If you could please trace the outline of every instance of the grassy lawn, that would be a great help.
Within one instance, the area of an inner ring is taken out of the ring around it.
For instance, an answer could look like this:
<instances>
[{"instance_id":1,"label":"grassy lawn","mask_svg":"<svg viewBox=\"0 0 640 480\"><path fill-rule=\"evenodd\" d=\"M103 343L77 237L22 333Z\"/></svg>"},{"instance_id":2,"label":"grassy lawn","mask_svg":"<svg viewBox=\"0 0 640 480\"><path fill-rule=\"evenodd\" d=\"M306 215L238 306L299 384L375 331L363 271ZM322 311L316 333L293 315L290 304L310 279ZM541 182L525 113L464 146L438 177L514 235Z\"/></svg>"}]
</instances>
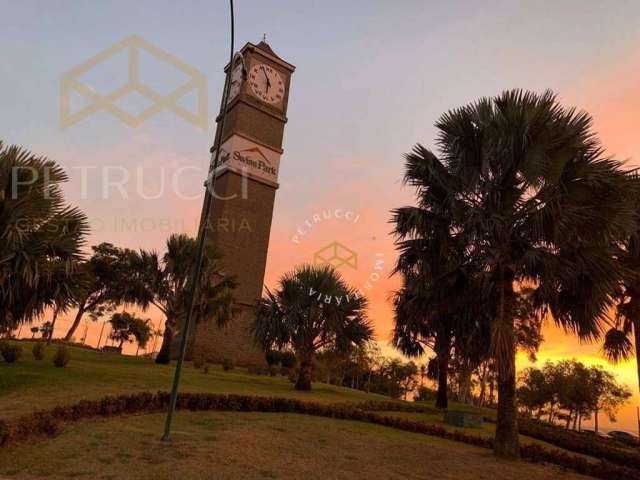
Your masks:
<instances>
[{"instance_id":1,"label":"grassy lawn","mask_svg":"<svg viewBox=\"0 0 640 480\"><path fill-rule=\"evenodd\" d=\"M60 405L74 403L82 399L95 399L111 394L133 393L143 391L170 390L175 366L157 365L148 359L102 353L80 348L71 348L71 362L64 368L55 368L50 360L58 346L49 345L44 359L40 362L33 359L30 342L20 342L23 348L22 357L15 363L10 365L0 360L0 418L7 419L39 409L48 409ZM207 374L187 363L183 373L181 387L182 391L244 394L287 397L324 402L362 401L369 399L388 399L382 396L320 383L314 383L312 392L299 392L294 390L289 380L281 376L274 377L250 375L244 369L238 368L224 373L219 365L211 365Z\"/></svg>"},{"instance_id":2,"label":"grassy lawn","mask_svg":"<svg viewBox=\"0 0 640 480\"><path fill-rule=\"evenodd\" d=\"M495 459L490 451L444 440L368 424L291 414L220 412L180 412L176 419L173 441L168 444L159 440L164 418L157 414L78 423L72 426L55 439L29 445L17 445L0 450L0 476L21 479L50 478L106 479L127 478L160 480L181 478L196 479L367 479L376 478L403 479L486 480L502 479L550 480L560 478L571 480L586 478L549 466L535 465L523 462L506 462Z\"/></svg>"},{"instance_id":3,"label":"grassy lawn","mask_svg":"<svg viewBox=\"0 0 640 480\"><path fill-rule=\"evenodd\" d=\"M443 473L433 478L472 478L462 474L463 467L473 471L476 462L480 462L487 473L472 476L479 478L512 478L493 472L497 468L513 469L513 478L519 478L524 468L532 478L556 478L550 471L524 464L506 466L493 459L491 452L439 439L371 425L293 415L208 412L200 413L178 412L175 441L170 447L158 441L162 425L163 415L151 415L96 421L88 421L68 426L59 438L0 451L0 475L33 478L49 477L56 474L61 478L172 478L168 467L176 461L180 469L180 478L211 478L211 470L225 472L222 478L348 478L421 478L440 463ZM0 419L9 419L33 411L111 395L170 389L174 366L157 365L148 359L101 353L86 349L71 347L72 361L64 368L55 368L50 360L58 346L49 346L43 361L35 361L31 353L32 342L21 342L23 354L19 361L10 365L0 361ZM182 378L181 391L273 396L331 403L389 399L383 396L315 382L311 392L297 392L287 378L251 375L241 368L226 372L218 365L211 365L207 374L187 363ZM439 425L451 430L459 428L443 425L442 414L394 412L378 412ZM488 416L496 416L494 411L451 402L450 409L469 410ZM485 423L482 429L465 429L468 433L493 436L495 425ZM318 457L332 467L325 477L316 472ZM449 459L455 450L459 456L466 452L471 460L455 460L455 469ZM425 463L425 452L440 452L433 458L436 466ZM400 453L392 447L399 442L407 447ZM552 446L523 436L523 441ZM242 455L243 444L247 446L246 455ZM224 432L225 442L219 441ZM47 463L36 459L47 458Z\"/></svg>"}]
</instances>

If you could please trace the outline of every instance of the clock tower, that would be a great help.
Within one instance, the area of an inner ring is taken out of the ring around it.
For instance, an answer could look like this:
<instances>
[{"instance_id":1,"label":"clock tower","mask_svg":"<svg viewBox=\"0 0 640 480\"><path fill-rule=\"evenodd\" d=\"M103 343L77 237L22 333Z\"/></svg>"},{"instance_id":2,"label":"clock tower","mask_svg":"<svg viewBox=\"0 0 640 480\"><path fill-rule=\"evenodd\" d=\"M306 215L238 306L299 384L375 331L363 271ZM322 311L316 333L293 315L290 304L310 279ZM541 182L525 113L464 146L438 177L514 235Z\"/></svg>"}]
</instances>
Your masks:
<instances>
[{"instance_id":1,"label":"clock tower","mask_svg":"<svg viewBox=\"0 0 640 480\"><path fill-rule=\"evenodd\" d=\"M225 73L231 68L229 97L225 121L219 144L212 147L214 154L216 148L220 148L219 162L215 174L215 195L208 223L207 238L223 255L222 262L224 274L236 276L238 284L235 296L240 311L227 326L220 328L212 321L199 323L194 329L193 350L211 361L230 359L241 365L264 364L264 353L253 340L252 331L256 308L262 294L275 194L278 187L278 178L289 94L290 79L295 67L277 56L266 41L255 44L247 43L234 58L234 64L225 66ZM218 130L221 118L217 117Z\"/></svg>"}]
</instances>

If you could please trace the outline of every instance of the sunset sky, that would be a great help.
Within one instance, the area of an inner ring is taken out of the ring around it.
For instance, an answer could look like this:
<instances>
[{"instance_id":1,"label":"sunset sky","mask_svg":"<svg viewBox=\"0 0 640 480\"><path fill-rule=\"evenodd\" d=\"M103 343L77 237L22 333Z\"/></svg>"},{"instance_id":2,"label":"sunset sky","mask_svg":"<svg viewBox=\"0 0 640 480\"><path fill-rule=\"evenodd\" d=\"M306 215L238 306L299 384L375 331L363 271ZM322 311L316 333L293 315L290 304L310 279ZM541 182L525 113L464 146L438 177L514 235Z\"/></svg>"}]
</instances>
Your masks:
<instances>
[{"instance_id":1,"label":"sunset sky","mask_svg":"<svg viewBox=\"0 0 640 480\"><path fill-rule=\"evenodd\" d=\"M389 297L399 281L388 276L395 259L388 211L412 202L412 192L402 187L403 155L418 141L431 147L435 136L434 121L446 110L509 88L554 89L563 103L590 111L608 153L636 165L640 156L640 137L635 130L640 109L640 4L637 0L538 2L486 1L482 2L372 1L238 0L236 4L236 49L248 41L258 43L266 33L267 41L280 56L297 67L293 78L265 283L272 286L280 274L296 264L312 261L314 252L335 241L357 252L358 269L344 267L340 270L355 286L365 286L375 259L384 259L384 275L366 289L379 341L386 343L392 323ZM85 210L93 225L90 244L108 241L125 247L162 250L167 236L173 232L195 233L214 122L206 132L166 110L134 128L101 111L65 129L59 123L60 81L62 74L126 37L135 34L202 72L207 77L209 118L215 117L223 81L222 69L228 58L228 6L226 1L143 1L129 2L33 1L15 2L0 0L3 15L14 20L0 30L4 61L0 65L0 139L54 159L66 168L72 178L66 188L68 200ZM544 329L546 341L539 354L540 361L576 357L588 363L604 363L598 345L582 345L550 325ZM126 56L121 53L82 79L104 94L126 81ZM175 89L185 78L149 59L141 59L142 79L162 93ZM635 362L611 368L637 392ZM105 175L123 176L125 171L131 176L123 191L103 188ZM637 396L621 417L618 427L634 430ZM142 97L123 97L118 105L135 113L149 104ZM191 94L179 102L192 109L195 97ZM91 324L89 338L98 338L99 325ZM313 225L313 214L333 217ZM335 218L352 211L358 221ZM84 100L72 97L72 107L81 108ZM83 193L82 168L89 173ZM58 335L69 325L61 321ZM155 322L161 317L149 311Z\"/></svg>"}]
</instances>

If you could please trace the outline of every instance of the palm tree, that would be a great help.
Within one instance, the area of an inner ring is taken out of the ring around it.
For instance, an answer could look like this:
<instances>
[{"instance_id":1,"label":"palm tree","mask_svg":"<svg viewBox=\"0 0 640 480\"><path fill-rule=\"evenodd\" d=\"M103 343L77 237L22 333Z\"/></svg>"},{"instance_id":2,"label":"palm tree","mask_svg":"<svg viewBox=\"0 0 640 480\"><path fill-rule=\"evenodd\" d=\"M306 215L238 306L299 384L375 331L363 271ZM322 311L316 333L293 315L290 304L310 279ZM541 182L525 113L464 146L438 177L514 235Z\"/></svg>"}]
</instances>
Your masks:
<instances>
[{"instance_id":1,"label":"palm tree","mask_svg":"<svg viewBox=\"0 0 640 480\"><path fill-rule=\"evenodd\" d=\"M557 324L585 340L595 340L601 335L607 311L613 302L612 295L620 279L621 269L614 256L613 243L633 228L635 211L627 199L638 191L638 183L621 169L621 163L604 157L599 141L591 129L591 117L586 113L561 107L552 92L542 94L513 90L446 113L437 121L439 158L422 146L415 147L414 152L426 165L439 164L435 175L424 178L425 188L446 188L451 204L452 225L466 245L465 254L483 267L485 288L497 299L491 313L491 349L498 372L498 410L495 443L496 455L517 458L519 452L515 387L515 321L519 285L534 284L533 303L542 312L549 310ZM456 178L456 183L449 182L439 169Z\"/></svg>"},{"instance_id":2,"label":"palm tree","mask_svg":"<svg viewBox=\"0 0 640 480\"><path fill-rule=\"evenodd\" d=\"M447 390L449 365L453 340L455 333L457 318L448 311L445 305L446 299L439 292L448 293L452 291L447 288L441 288L441 284L434 288L429 288L429 284L421 277L413 277L407 274L402 288L394 294L394 329L393 344L409 357L418 357L424 354L426 348L431 349L436 355L435 369L437 377L437 386L436 407L444 409L448 408L448 399Z\"/></svg>"},{"instance_id":3,"label":"palm tree","mask_svg":"<svg viewBox=\"0 0 640 480\"><path fill-rule=\"evenodd\" d=\"M140 251L132 269L142 273L146 290L151 303L163 313L166 319L162 344L156 359L157 363L169 363L171 358L171 348L173 340L185 317L187 302L196 250L196 240L184 234L172 234L167 241L167 250L161 260L155 252ZM202 276L197 297L198 301L194 308L196 321L214 319L220 327L230 321L237 311L233 295L236 285L235 277L225 276L220 269L221 256L210 244L206 249L203 259Z\"/></svg>"},{"instance_id":4,"label":"palm tree","mask_svg":"<svg viewBox=\"0 0 640 480\"><path fill-rule=\"evenodd\" d=\"M459 179L448 172L445 166L433 155L423 149L406 155L404 184L416 188L417 205L404 207L393 210L394 233L399 255L394 273L401 273L404 285L394 295L395 318L394 343L406 356L421 356L429 347L436 355L435 371L438 383L436 402L437 408L448 408L447 389L449 364L456 339L474 329L482 312L478 307L483 300L474 286L474 267L465 254L465 244L455 224L454 210L459 203L451 193L460 189Z\"/></svg>"},{"instance_id":5,"label":"palm tree","mask_svg":"<svg viewBox=\"0 0 640 480\"><path fill-rule=\"evenodd\" d=\"M640 229L626 238L624 242L620 242L619 258L621 263L627 270L616 296L616 316L612 326L605 336L604 351L609 360L615 363L628 360L635 355L638 380L640 390L640 290L638 286L640 281Z\"/></svg>"},{"instance_id":6,"label":"palm tree","mask_svg":"<svg viewBox=\"0 0 640 480\"><path fill-rule=\"evenodd\" d=\"M49 308L65 306L71 298L72 276L82 258L82 248L89 229L87 219L81 211L65 204L61 184L67 180L67 176L61 167L51 160L37 156L17 146L7 147L0 141L0 325L27 322L41 315Z\"/></svg>"},{"instance_id":7,"label":"palm tree","mask_svg":"<svg viewBox=\"0 0 640 480\"><path fill-rule=\"evenodd\" d=\"M313 364L316 352L323 349L345 351L354 346L362 346L373 337L373 331L366 314L367 300L356 290L345 283L337 272L330 266L316 266L302 265L280 277L278 288L274 291L267 290L258 307L254 331L255 339L267 350L273 348L282 349L286 347L292 348L299 360L299 373L294 387L299 390L311 390Z\"/></svg>"}]
</instances>

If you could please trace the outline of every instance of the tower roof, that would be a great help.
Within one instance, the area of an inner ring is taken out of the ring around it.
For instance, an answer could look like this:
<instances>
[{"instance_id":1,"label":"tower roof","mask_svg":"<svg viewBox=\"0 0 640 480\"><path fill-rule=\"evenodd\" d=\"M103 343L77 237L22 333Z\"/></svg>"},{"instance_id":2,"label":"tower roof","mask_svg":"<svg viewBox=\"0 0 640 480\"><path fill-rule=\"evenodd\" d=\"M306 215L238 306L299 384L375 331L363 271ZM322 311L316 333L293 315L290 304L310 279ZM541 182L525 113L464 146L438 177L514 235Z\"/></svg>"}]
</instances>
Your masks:
<instances>
[{"instance_id":1,"label":"tower roof","mask_svg":"<svg viewBox=\"0 0 640 480\"><path fill-rule=\"evenodd\" d=\"M273 50L270 46L266 41L263 40L257 44L256 47L278 58L280 58Z\"/></svg>"},{"instance_id":2,"label":"tower roof","mask_svg":"<svg viewBox=\"0 0 640 480\"><path fill-rule=\"evenodd\" d=\"M257 44L253 44L249 42L244 45L240 51L244 53L246 50L250 50L254 49L259 51L263 55L270 58L274 61L290 71L294 71L296 67L284 60L276 54L268 43L264 39Z\"/></svg>"}]
</instances>

